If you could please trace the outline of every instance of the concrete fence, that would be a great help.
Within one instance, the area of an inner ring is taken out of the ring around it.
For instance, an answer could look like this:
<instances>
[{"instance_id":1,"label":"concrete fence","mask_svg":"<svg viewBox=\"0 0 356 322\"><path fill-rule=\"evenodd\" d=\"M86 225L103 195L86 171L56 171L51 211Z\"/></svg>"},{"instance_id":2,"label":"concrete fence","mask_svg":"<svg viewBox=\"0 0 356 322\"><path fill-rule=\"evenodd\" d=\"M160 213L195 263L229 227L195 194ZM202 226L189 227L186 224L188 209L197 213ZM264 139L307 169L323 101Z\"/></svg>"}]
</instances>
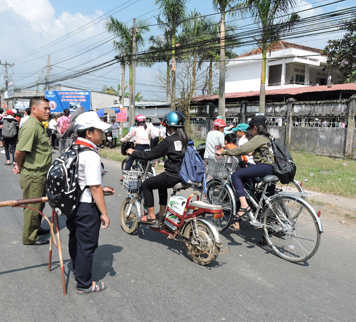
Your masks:
<instances>
[{"instance_id":1,"label":"concrete fence","mask_svg":"<svg viewBox=\"0 0 356 322\"><path fill-rule=\"evenodd\" d=\"M335 157L339 157L356 158L355 122L356 112L356 94L349 99L329 101L317 101L299 102L294 99L290 99L286 102L266 104L266 114L269 124L269 132L275 137L285 144L292 150L303 150L320 155ZM247 122L259 111L258 102L252 102L245 101L241 102L228 104L226 110L227 119L239 118L239 122ZM191 128L192 134L196 137L205 138L207 133L208 124L191 124Z\"/></svg>"}]
</instances>

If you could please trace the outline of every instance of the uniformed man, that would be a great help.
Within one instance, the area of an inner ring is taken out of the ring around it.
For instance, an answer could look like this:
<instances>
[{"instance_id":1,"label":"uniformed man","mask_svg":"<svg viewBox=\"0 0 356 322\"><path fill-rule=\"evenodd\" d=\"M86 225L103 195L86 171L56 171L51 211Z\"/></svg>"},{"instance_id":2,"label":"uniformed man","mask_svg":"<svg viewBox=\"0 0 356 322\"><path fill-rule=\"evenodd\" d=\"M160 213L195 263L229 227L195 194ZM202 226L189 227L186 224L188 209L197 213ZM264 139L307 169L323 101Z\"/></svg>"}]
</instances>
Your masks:
<instances>
[{"instance_id":1,"label":"uniformed man","mask_svg":"<svg viewBox=\"0 0 356 322\"><path fill-rule=\"evenodd\" d=\"M33 97L30 102L31 113L27 121L24 123L19 132L19 140L16 148L15 157L16 163L13 170L14 174L20 174L19 182L22 190L24 199L39 198L45 196L45 186L47 173L51 165L51 150L45 129L42 122L49 120L50 112L49 101L44 97ZM42 216L32 210L24 208L23 245L41 245L49 243L48 239L43 239L41 235L47 234L50 230L41 228L41 222ZM43 212L44 203L28 205Z\"/></svg>"}]
</instances>

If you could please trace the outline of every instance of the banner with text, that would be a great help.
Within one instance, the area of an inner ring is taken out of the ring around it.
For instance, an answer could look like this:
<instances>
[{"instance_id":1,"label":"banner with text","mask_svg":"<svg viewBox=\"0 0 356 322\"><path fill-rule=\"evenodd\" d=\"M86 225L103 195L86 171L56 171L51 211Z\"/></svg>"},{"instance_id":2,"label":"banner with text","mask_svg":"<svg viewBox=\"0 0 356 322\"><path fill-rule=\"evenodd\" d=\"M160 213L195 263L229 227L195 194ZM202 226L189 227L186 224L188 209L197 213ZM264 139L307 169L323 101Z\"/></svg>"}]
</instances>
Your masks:
<instances>
[{"instance_id":1,"label":"banner with text","mask_svg":"<svg viewBox=\"0 0 356 322\"><path fill-rule=\"evenodd\" d=\"M73 112L80 106L84 107L85 111L89 111L91 106L90 97L90 91L45 91L45 97L50 101L51 113L56 112L63 112L65 108Z\"/></svg>"},{"instance_id":2,"label":"banner with text","mask_svg":"<svg viewBox=\"0 0 356 322\"><path fill-rule=\"evenodd\" d=\"M119 122L127 122L127 108L120 108L120 112L116 114L116 121Z\"/></svg>"}]
</instances>

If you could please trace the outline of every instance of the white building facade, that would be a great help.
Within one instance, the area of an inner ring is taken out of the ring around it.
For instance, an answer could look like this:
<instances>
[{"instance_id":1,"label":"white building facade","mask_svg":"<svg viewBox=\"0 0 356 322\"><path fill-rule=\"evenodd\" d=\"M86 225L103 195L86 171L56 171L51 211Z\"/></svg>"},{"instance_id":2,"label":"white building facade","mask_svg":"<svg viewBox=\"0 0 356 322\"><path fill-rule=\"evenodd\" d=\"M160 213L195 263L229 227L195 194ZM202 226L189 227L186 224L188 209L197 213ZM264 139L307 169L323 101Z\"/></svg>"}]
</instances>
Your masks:
<instances>
[{"instance_id":1,"label":"white building facade","mask_svg":"<svg viewBox=\"0 0 356 322\"><path fill-rule=\"evenodd\" d=\"M327 57L322 54L322 50L315 48L282 41L278 41L267 53L266 80L266 90L309 86L328 85L328 78L331 74L331 83L335 84L344 83L341 74L337 71L327 71L322 68L326 66ZM226 93L260 91L262 60L262 54L259 48L250 52L240 56L228 63L226 67L227 71L226 86Z\"/></svg>"}]
</instances>

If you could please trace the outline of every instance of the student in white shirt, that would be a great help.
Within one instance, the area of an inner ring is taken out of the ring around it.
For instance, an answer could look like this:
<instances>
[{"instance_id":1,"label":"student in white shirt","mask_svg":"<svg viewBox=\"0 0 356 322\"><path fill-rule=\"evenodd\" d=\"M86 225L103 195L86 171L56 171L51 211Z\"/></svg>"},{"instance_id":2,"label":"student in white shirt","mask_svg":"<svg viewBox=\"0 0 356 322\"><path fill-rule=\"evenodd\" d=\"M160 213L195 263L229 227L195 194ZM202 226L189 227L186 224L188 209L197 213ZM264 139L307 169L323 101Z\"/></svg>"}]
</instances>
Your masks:
<instances>
[{"instance_id":1,"label":"student in white shirt","mask_svg":"<svg viewBox=\"0 0 356 322\"><path fill-rule=\"evenodd\" d=\"M92 281L92 277L91 273L94 253L98 243L100 224L103 229L108 228L110 223L104 198L104 191L112 194L116 191L110 187L102 187L102 176L103 170L100 157L97 152L97 146L101 144L104 131L110 127L110 125L101 121L95 112L87 112L78 116L76 123L78 137L75 143L88 150L80 153L79 157L78 176L78 182L82 190L87 187L81 196L79 205L75 214L67 218L67 227L69 230L69 253L71 258L76 281L77 281L76 290L77 294L81 295L93 292L99 292L106 289L106 285L103 282L99 283Z\"/></svg>"}]
</instances>

